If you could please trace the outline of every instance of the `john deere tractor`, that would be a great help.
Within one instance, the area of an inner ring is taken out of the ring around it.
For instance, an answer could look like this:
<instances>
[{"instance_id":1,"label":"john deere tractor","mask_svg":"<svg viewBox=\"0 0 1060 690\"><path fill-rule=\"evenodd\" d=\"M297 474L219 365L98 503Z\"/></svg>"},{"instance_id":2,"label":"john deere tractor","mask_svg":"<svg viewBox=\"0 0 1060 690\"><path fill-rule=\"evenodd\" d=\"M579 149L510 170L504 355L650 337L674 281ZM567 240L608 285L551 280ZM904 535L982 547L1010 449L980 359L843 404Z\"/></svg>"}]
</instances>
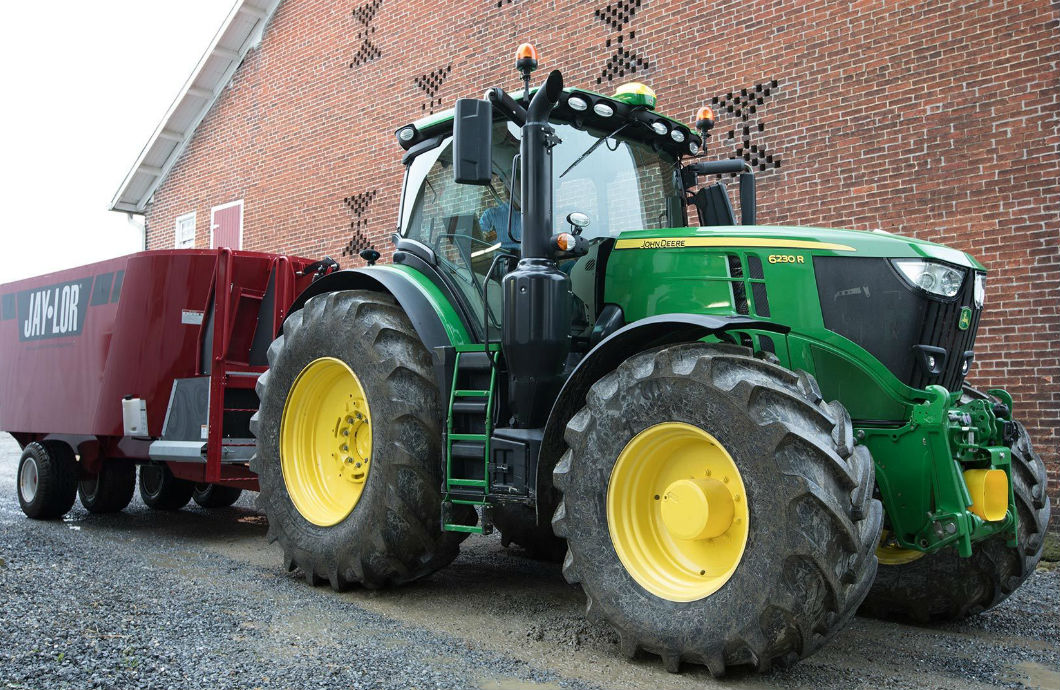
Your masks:
<instances>
[{"instance_id":1,"label":"john deere tractor","mask_svg":"<svg viewBox=\"0 0 1060 690\"><path fill-rule=\"evenodd\" d=\"M714 675L740 664L763 670L813 654L860 610L873 615L930 621L955 619L994 607L1031 575L1040 556L1049 513L1045 472L1005 390L978 391L964 386L986 293L985 267L960 250L886 233L756 225L754 174L743 160L704 161L701 150L713 116L704 108L694 128L656 112L656 95L640 83L622 86L611 96L566 86L556 70L536 89L528 88L536 54L524 46L517 57L525 89L512 95L499 88L396 130L406 172L392 263L323 274L296 302L268 354L270 370L259 381L260 408L253 421L261 505L289 568L336 589L398 585L429 575L452 561L467 534L492 532L540 557L562 559L565 579L583 586L589 616L614 626L627 656L647 650L675 672L683 662L705 664ZM739 186L739 225L724 180ZM373 265L378 251L361 253Z\"/></svg>"}]
</instances>

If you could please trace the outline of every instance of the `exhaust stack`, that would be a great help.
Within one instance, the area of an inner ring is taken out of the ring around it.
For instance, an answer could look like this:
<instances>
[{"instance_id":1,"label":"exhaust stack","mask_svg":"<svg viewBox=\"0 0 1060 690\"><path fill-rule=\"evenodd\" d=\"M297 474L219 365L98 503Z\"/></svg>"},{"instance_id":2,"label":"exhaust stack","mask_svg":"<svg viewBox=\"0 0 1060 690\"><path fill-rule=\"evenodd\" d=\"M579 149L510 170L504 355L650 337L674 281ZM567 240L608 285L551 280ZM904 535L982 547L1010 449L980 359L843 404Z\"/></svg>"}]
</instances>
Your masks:
<instances>
[{"instance_id":1,"label":"exhaust stack","mask_svg":"<svg viewBox=\"0 0 1060 690\"><path fill-rule=\"evenodd\" d=\"M535 428L543 426L561 381L560 377L570 350L571 288L569 277L558 269L552 255L552 176L553 170L552 149L559 141L548 119L562 92L563 80L559 71L552 71L541 89L534 94L527 109L526 123L522 128L521 157L522 224L521 257L516 269L503 278L504 311L502 335L502 347L509 370L511 407L517 428Z\"/></svg>"}]
</instances>

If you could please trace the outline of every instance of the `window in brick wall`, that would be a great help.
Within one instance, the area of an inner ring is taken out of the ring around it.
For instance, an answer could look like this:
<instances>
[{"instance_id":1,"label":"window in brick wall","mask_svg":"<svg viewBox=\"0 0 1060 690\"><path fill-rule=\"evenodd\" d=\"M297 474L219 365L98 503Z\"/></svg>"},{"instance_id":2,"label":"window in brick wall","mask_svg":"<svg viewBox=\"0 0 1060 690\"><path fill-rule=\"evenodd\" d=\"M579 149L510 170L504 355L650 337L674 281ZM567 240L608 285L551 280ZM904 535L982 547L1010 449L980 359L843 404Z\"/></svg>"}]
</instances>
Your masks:
<instances>
[{"instance_id":1,"label":"window in brick wall","mask_svg":"<svg viewBox=\"0 0 1060 690\"><path fill-rule=\"evenodd\" d=\"M175 227L175 248L180 249L195 248L195 231L196 215L194 211L180 216L176 218Z\"/></svg>"}]
</instances>

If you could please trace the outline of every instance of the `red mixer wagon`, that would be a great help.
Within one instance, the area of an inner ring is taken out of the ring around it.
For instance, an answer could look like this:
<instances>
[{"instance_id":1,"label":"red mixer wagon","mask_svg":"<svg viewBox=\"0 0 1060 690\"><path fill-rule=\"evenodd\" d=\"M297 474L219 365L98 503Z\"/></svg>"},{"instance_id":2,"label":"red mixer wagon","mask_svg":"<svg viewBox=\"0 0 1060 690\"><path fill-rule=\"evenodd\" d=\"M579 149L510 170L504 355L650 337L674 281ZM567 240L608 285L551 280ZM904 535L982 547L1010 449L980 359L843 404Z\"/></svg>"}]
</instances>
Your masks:
<instances>
[{"instance_id":1,"label":"red mixer wagon","mask_svg":"<svg viewBox=\"0 0 1060 690\"><path fill-rule=\"evenodd\" d=\"M312 282L316 272L327 272L333 264L270 254L221 249L146 251L0 286L0 429L10 432L24 450L18 474L20 504L30 517L57 517L70 509L76 491L85 507L98 513L122 510L134 494L136 465L140 465L141 495L152 508L179 508L193 498L206 507L232 504L242 489L257 489L257 478L247 464L255 448L248 421L259 405L253 387L266 366L266 352L295 297Z\"/></svg>"}]
</instances>

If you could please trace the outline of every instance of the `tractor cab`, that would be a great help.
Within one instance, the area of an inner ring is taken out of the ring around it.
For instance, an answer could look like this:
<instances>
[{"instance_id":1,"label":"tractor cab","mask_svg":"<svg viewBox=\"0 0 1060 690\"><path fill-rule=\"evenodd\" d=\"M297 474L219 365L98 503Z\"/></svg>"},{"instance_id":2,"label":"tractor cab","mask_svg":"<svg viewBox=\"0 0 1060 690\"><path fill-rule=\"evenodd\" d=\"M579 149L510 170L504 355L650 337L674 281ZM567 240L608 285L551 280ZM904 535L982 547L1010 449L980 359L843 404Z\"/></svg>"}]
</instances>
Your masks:
<instances>
[{"instance_id":1,"label":"tractor cab","mask_svg":"<svg viewBox=\"0 0 1060 690\"><path fill-rule=\"evenodd\" d=\"M552 151L551 235L567 233L578 238L578 248L557 253L557 268L570 277L573 296L571 331L575 346L586 343L598 313L602 278L600 252L607 252L621 232L682 227L688 224L680 157L698 153L701 139L685 125L654 113L655 95L646 86L637 84L621 87L614 97L566 88L549 119L557 139ZM429 249L445 279L453 284L482 337L498 337L501 325L501 278L515 268L522 251L522 197L519 163L522 130L515 122L495 115L489 124L489 169L475 185L455 181L454 157L458 156L453 130L454 110L398 129L398 138L407 151L400 229L401 248L414 253Z\"/></svg>"}]
</instances>

